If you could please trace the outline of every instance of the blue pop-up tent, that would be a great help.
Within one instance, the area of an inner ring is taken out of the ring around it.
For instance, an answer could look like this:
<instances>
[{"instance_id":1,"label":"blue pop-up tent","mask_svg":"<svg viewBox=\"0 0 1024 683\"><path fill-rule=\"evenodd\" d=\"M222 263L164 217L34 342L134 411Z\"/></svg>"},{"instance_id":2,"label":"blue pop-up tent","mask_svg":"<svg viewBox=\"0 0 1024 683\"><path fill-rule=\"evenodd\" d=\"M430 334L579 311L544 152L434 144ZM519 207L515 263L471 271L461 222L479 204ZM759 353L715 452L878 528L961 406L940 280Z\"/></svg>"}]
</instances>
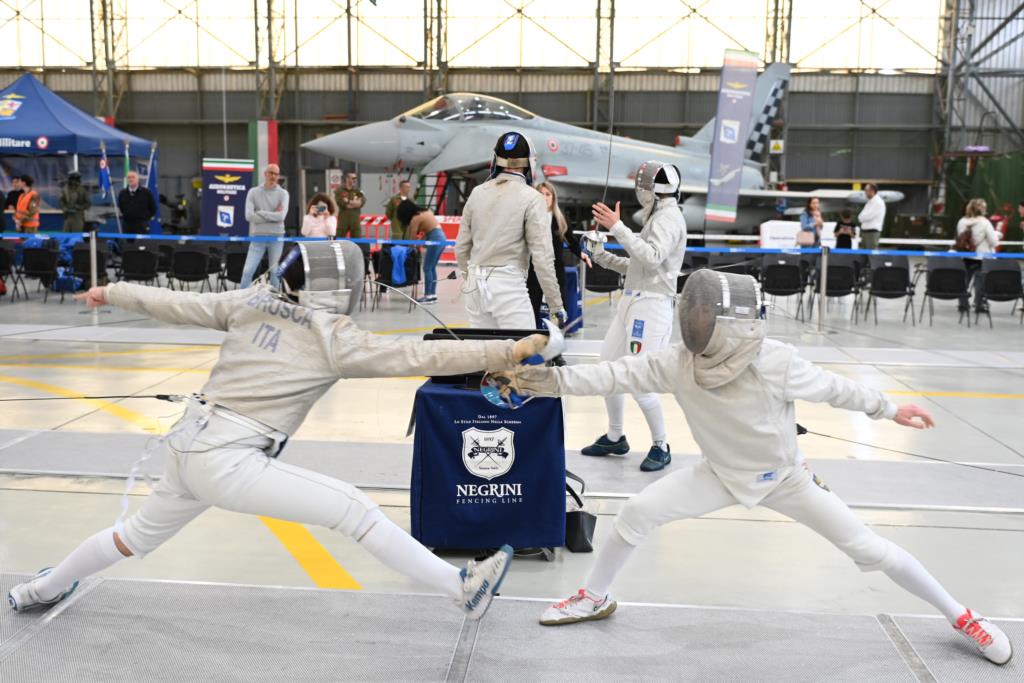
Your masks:
<instances>
[{"instance_id":1,"label":"blue pop-up tent","mask_svg":"<svg viewBox=\"0 0 1024 683\"><path fill-rule=\"evenodd\" d=\"M154 142L135 136L111 126L76 107L54 93L32 75L26 73L0 92L0 189L6 191L11 173L29 173L36 181L35 189L40 192L45 205L55 206L60 184L70 171L77 170L87 185L100 184L100 158L105 152L115 179L124 176L122 159L149 180L147 184L156 199L156 146ZM94 204L112 202L109 196L94 198ZM110 191L116 195L116 186Z\"/></svg>"}]
</instances>

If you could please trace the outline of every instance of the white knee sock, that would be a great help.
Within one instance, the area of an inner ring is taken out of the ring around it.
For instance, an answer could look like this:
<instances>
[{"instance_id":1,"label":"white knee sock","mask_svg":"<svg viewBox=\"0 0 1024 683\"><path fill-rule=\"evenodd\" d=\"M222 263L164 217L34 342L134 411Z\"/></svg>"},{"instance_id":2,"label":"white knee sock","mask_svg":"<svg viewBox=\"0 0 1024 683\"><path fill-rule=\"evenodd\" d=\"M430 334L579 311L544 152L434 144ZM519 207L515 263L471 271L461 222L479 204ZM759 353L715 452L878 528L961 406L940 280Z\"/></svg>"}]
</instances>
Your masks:
<instances>
[{"instance_id":1,"label":"white knee sock","mask_svg":"<svg viewBox=\"0 0 1024 683\"><path fill-rule=\"evenodd\" d=\"M117 548L113 539L114 528L109 528L95 534L80 545L46 576L35 580L35 590L41 599L50 600L66 590L75 582L102 570L125 558Z\"/></svg>"},{"instance_id":2,"label":"white knee sock","mask_svg":"<svg viewBox=\"0 0 1024 683\"><path fill-rule=\"evenodd\" d=\"M619 440L623 436L624 424L624 395L613 395L605 397L605 401L608 415L608 429L606 434L608 439L614 442Z\"/></svg>"},{"instance_id":3,"label":"white knee sock","mask_svg":"<svg viewBox=\"0 0 1024 683\"><path fill-rule=\"evenodd\" d=\"M378 508L368 512L354 536L362 546L382 563L410 578L420 581L435 590L456 599L462 598L462 580L459 569L436 556L381 513Z\"/></svg>"},{"instance_id":4,"label":"white knee sock","mask_svg":"<svg viewBox=\"0 0 1024 683\"><path fill-rule=\"evenodd\" d=\"M652 435L652 442L663 444L666 438L666 430L664 416L659 397L655 394L643 394L635 396L636 400L642 411L647 422Z\"/></svg>"},{"instance_id":5,"label":"white knee sock","mask_svg":"<svg viewBox=\"0 0 1024 683\"><path fill-rule=\"evenodd\" d=\"M602 598L608 594L615 577L632 555L636 547L628 543L614 528L612 532L598 552L595 562L584 584L586 591L596 597Z\"/></svg>"},{"instance_id":6,"label":"white knee sock","mask_svg":"<svg viewBox=\"0 0 1024 683\"><path fill-rule=\"evenodd\" d=\"M955 601L952 597L942 586L924 567L916 558L901 548L896 548L897 559L893 568L885 572L888 577L901 587L932 605L942 613L953 624L966 610L965 606Z\"/></svg>"}]
</instances>

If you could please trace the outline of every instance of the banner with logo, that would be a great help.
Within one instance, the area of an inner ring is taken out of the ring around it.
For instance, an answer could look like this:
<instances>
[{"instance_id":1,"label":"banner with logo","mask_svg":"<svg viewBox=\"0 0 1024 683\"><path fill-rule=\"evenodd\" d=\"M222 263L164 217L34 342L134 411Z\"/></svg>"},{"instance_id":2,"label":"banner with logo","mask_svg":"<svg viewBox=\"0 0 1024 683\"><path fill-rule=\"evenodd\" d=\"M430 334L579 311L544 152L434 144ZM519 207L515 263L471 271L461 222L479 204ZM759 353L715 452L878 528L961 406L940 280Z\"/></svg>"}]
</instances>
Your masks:
<instances>
[{"instance_id":1,"label":"banner with logo","mask_svg":"<svg viewBox=\"0 0 1024 683\"><path fill-rule=\"evenodd\" d=\"M736 221L738 200L751 116L753 109L753 97L759 60L755 53L736 50L726 50L724 65L721 74L715 129L712 145L708 191L705 213L706 220L731 223Z\"/></svg>"},{"instance_id":2,"label":"banner with logo","mask_svg":"<svg viewBox=\"0 0 1024 683\"><path fill-rule=\"evenodd\" d=\"M494 548L506 543L518 548L563 546L565 541L565 495L564 428L559 399L536 399L514 411L501 410L487 403L478 392L427 381L417 392L415 407L416 418L410 498L412 535L424 545L436 548L459 549Z\"/></svg>"},{"instance_id":3,"label":"banner with logo","mask_svg":"<svg viewBox=\"0 0 1024 683\"><path fill-rule=\"evenodd\" d=\"M245 217L245 202L248 191L253 185L254 161L250 159L218 159L204 158L202 164L202 192L200 234L224 236L247 236L249 227Z\"/></svg>"}]
</instances>

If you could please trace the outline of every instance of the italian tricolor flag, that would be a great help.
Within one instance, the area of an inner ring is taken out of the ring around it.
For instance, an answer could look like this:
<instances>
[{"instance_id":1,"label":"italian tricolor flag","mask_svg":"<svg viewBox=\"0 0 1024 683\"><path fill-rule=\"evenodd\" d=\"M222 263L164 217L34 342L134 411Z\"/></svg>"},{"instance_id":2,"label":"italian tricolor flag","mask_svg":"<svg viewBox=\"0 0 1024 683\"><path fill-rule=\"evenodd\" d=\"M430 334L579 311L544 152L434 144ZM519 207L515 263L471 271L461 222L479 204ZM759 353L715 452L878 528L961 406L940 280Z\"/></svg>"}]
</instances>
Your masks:
<instances>
[{"instance_id":1,"label":"italian tricolor flag","mask_svg":"<svg viewBox=\"0 0 1024 683\"><path fill-rule=\"evenodd\" d=\"M256 162L257 169L261 171L270 163L279 164L278 133L278 122L274 120L258 120L249 122L248 128L249 154Z\"/></svg>"}]
</instances>

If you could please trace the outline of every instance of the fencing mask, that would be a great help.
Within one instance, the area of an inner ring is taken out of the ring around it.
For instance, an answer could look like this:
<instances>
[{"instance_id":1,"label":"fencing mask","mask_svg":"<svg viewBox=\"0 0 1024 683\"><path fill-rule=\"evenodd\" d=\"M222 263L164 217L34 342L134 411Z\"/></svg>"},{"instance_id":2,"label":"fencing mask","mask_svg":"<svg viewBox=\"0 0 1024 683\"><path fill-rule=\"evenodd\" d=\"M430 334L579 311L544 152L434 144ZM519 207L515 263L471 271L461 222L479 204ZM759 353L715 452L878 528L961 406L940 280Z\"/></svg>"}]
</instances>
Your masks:
<instances>
[{"instance_id":1,"label":"fencing mask","mask_svg":"<svg viewBox=\"0 0 1024 683\"><path fill-rule=\"evenodd\" d=\"M682 291L678 310L683 341L687 349L694 353L695 375L698 384L705 388L713 388L729 382L752 361L759 350L765 334L764 309L760 287L755 279L750 276L702 269L690 274Z\"/></svg>"},{"instance_id":2,"label":"fencing mask","mask_svg":"<svg viewBox=\"0 0 1024 683\"><path fill-rule=\"evenodd\" d=\"M365 264L363 252L357 244L343 240L321 242L301 242L295 245L279 266L278 275L286 295L306 307L337 314L350 315L357 309L362 295Z\"/></svg>"},{"instance_id":3,"label":"fencing mask","mask_svg":"<svg viewBox=\"0 0 1024 683\"><path fill-rule=\"evenodd\" d=\"M488 179L496 178L502 171L507 169L522 172L525 176L527 184L532 186L536 175L535 171L536 153L528 137L520 133L512 131L504 134L498 139L494 149L494 154Z\"/></svg>"},{"instance_id":4,"label":"fencing mask","mask_svg":"<svg viewBox=\"0 0 1024 683\"><path fill-rule=\"evenodd\" d=\"M643 209L649 211L655 204L659 195L678 195L680 183L680 172L676 166L653 160L642 163L635 176L635 188L636 196Z\"/></svg>"}]
</instances>

